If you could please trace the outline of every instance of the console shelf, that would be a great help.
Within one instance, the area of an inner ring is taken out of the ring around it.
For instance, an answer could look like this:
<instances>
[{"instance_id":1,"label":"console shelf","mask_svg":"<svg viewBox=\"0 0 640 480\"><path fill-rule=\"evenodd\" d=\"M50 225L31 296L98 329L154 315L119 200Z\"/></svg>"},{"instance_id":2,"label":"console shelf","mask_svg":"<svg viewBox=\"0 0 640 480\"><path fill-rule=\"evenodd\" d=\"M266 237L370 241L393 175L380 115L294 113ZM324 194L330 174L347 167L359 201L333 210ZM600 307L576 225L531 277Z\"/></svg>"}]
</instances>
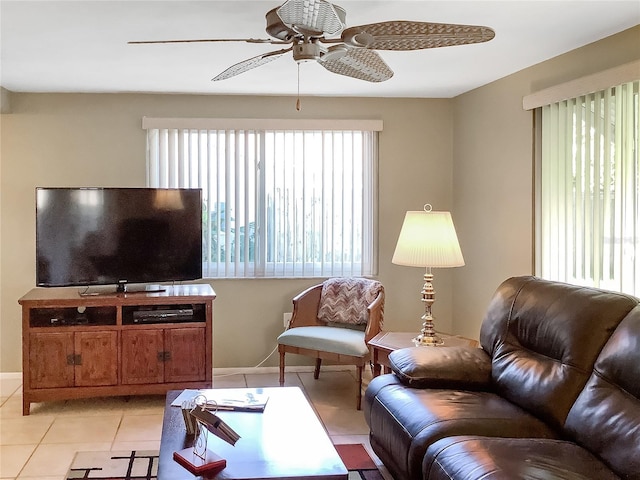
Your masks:
<instances>
[{"instance_id":1,"label":"console shelf","mask_svg":"<svg viewBox=\"0 0 640 480\"><path fill-rule=\"evenodd\" d=\"M77 288L35 288L19 299L22 310L23 352L23 415L29 415L31 403L38 402L104 396L158 394L175 389L212 387L212 332L214 291L209 284L190 284L163 287L164 291L158 292L115 293L92 296L81 296Z\"/></svg>"}]
</instances>

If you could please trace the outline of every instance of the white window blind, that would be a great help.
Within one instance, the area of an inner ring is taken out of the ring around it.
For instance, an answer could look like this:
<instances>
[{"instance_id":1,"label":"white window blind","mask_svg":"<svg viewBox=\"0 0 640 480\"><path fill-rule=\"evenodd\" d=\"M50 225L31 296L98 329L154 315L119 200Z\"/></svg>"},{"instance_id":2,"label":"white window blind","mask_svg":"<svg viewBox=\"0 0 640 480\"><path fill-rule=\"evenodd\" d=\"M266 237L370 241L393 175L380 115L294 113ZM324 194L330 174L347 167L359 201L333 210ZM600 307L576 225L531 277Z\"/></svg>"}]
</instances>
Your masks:
<instances>
[{"instance_id":1,"label":"white window blind","mask_svg":"<svg viewBox=\"0 0 640 480\"><path fill-rule=\"evenodd\" d=\"M542 107L542 149L540 175L540 213L537 219L538 245L538 274L545 278L604 288L640 296L640 263L638 257L640 250L640 171L638 150L640 105L638 93L640 82L635 81L597 92Z\"/></svg>"},{"instance_id":2,"label":"white window blind","mask_svg":"<svg viewBox=\"0 0 640 480\"><path fill-rule=\"evenodd\" d=\"M260 130L238 129L162 128L147 128L148 185L154 187L201 187L203 192L203 275L208 278L251 277L315 277L369 275L376 274L375 249L377 205L377 132L372 130Z\"/></svg>"}]
</instances>

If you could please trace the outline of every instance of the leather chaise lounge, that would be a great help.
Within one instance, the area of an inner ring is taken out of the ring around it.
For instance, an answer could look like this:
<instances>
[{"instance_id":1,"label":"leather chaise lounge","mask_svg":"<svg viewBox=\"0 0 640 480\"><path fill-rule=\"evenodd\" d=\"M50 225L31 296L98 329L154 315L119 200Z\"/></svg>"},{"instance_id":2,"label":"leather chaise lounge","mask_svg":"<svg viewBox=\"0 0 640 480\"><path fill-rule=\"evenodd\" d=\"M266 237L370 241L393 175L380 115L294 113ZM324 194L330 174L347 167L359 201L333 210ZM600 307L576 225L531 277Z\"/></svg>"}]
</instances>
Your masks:
<instances>
[{"instance_id":1,"label":"leather chaise lounge","mask_svg":"<svg viewBox=\"0 0 640 480\"><path fill-rule=\"evenodd\" d=\"M397 350L389 356L392 373L373 378L365 392L364 410L373 449L396 480L415 479L446 480L549 479L640 479L640 308L638 299L631 296L544 280L534 277L514 277L501 284L492 298L481 327L480 338L481 348L448 347L442 348L416 347Z\"/></svg>"}]
</instances>

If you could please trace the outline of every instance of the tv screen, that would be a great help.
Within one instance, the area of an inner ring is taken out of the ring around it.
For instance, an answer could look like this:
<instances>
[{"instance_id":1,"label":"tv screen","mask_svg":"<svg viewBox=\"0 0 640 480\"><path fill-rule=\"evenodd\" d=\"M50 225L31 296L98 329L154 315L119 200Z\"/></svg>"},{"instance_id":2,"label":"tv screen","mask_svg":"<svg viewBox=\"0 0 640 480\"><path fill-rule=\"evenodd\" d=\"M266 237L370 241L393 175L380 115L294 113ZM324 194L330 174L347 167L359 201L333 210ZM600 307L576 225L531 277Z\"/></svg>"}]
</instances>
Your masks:
<instances>
[{"instance_id":1,"label":"tv screen","mask_svg":"<svg viewBox=\"0 0 640 480\"><path fill-rule=\"evenodd\" d=\"M202 197L200 189L106 188L36 188L36 282L38 286L81 286L117 284L121 290L128 283L147 283L192 280L202 277Z\"/></svg>"}]
</instances>

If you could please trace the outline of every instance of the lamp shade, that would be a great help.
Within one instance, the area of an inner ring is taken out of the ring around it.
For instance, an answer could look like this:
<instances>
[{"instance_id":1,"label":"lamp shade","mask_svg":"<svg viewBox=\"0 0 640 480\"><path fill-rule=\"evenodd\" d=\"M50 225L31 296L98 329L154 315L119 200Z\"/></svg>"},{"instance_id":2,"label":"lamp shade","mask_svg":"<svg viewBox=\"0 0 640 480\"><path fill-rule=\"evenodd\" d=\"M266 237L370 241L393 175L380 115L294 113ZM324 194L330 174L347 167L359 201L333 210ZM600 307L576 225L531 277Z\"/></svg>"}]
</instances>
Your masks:
<instances>
[{"instance_id":1,"label":"lamp shade","mask_svg":"<svg viewBox=\"0 0 640 480\"><path fill-rule=\"evenodd\" d=\"M400 265L422 267L455 267L464 265L464 261L453 222L449 212L432 211L425 209L425 211L407 211L405 217L391 263Z\"/></svg>"}]
</instances>

